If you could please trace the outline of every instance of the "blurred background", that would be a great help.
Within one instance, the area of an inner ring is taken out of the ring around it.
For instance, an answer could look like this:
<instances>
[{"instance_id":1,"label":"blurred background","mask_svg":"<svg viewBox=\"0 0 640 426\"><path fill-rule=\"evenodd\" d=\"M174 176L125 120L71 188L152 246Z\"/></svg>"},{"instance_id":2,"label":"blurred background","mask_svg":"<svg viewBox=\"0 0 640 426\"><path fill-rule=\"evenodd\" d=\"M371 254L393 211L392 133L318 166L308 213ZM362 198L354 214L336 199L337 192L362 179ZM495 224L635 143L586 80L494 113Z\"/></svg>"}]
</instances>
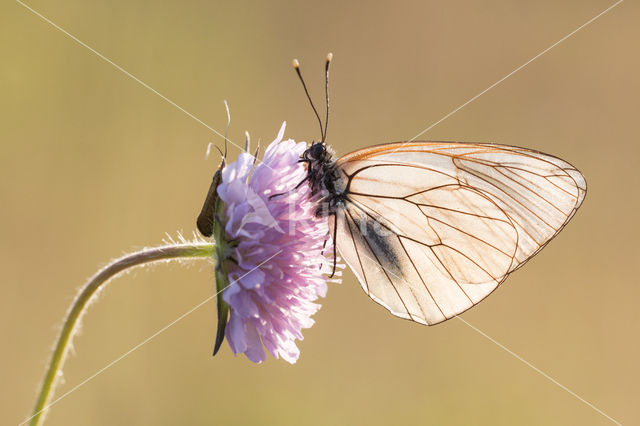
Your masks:
<instances>
[{"instance_id":1,"label":"blurred background","mask_svg":"<svg viewBox=\"0 0 640 426\"><path fill-rule=\"evenodd\" d=\"M300 140L318 139L320 134L290 63L298 57L313 97L322 105L323 62L328 51L335 53L331 80L332 112L327 139L340 155L371 144L409 139L614 3L610 1L336 1L312 2L276 1L30 1L30 6L216 130L225 131L224 99L228 99L232 118L230 140L241 143L245 129L265 143L274 139L283 119L288 121L287 136ZM166 233L190 235L218 158L204 159L208 142L223 143L214 133L13 0L0 4L0 233L1 424L18 424L29 416L57 329L80 284L110 259L137 248L160 244ZM216 327L214 302L206 304L58 402L50 411L46 425L200 425L463 424L520 425L608 424L612 422L457 319L430 328L398 319L367 298L349 271L340 285L334 284L300 347L303 353L295 366L270 358L261 366L232 355L226 344L217 358L210 357ZM638 423L639 342L638 199L638 112L640 108L639 5L626 1L423 135L422 139L493 142L525 146L556 155L576 165L586 175L590 190L581 210L557 239L483 303L463 315L464 319L621 423ZM187 265L160 265L115 279L86 316L56 396L63 394L213 294L212 265L202 261Z\"/></svg>"}]
</instances>

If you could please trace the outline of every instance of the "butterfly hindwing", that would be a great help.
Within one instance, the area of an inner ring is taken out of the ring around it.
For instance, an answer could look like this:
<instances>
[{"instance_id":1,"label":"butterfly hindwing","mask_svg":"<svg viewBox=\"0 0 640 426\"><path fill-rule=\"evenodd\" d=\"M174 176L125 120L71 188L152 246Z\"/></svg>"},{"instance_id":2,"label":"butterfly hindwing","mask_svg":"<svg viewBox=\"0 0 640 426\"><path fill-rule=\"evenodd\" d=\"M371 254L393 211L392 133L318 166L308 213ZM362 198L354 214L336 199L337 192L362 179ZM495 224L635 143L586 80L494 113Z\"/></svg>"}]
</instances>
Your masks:
<instances>
[{"instance_id":1,"label":"butterfly hindwing","mask_svg":"<svg viewBox=\"0 0 640 426\"><path fill-rule=\"evenodd\" d=\"M586 184L581 173L564 161L536 151L500 145L445 142L411 142L375 146L349 154L338 161L338 166L345 177L346 203L337 213L337 242L342 256L356 274L366 292L395 315L423 323L434 324L455 316L476 304L494 290L506 277L536 253L557 234L577 210L586 192Z\"/></svg>"}]
</instances>

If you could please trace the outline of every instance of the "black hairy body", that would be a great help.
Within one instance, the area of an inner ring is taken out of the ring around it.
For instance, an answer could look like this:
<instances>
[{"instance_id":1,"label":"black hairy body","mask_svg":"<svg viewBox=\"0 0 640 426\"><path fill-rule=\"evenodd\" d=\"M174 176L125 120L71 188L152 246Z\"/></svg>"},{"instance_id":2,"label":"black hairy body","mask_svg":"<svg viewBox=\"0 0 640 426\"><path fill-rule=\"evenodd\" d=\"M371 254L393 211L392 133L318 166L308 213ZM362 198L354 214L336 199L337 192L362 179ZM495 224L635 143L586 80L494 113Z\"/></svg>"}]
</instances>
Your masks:
<instances>
[{"instance_id":1,"label":"black hairy body","mask_svg":"<svg viewBox=\"0 0 640 426\"><path fill-rule=\"evenodd\" d=\"M312 192L312 196L320 195L318 206L315 212L317 217L335 216L339 208L344 206L346 199L346 195L343 189L338 186L342 178L333 153L323 142L318 143L313 143L302 155L300 161L307 163L307 178Z\"/></svg>"}]
</instances>

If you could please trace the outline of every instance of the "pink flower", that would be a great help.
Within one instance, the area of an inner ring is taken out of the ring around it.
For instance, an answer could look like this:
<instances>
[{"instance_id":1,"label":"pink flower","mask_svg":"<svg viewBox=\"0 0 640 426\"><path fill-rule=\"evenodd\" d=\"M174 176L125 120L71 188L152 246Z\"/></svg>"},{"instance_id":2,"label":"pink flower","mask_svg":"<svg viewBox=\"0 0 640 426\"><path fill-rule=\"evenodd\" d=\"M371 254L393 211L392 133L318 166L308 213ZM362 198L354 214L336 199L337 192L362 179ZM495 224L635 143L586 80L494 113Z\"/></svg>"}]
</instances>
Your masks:
<instances>
[{"instance_id":1,"label":"pink flower","mask_svg":"<svg viewBox=\"0 0 640 426\"><path fill-rule=\"evenodd\" d=\"M311 195L309 185L303 184L296 188L306 177L306 166L298 160L307 147L305 142L296 143L292 139L282 141L286 123L283 124L276 139L268 146L261 163L248 153L242 153L236 161L222 168L222 180L217 189L218 194L224 205L226 235L232 249L227 266L229 285L221 296L231 309L225 335L234 354L243 353L253 362L260 363L266 359L264 348L273 356L294 363L299 357L299 350L295 343L295 339L303 340L302 329L311 327L314 322L311 317L321 307L314 302L319 296L325 297L327 289L327 273L331 272L333 248L329 236L329 226L326 218L318 218L314 213L317 202Z\"/></svg>"}]
</instances>

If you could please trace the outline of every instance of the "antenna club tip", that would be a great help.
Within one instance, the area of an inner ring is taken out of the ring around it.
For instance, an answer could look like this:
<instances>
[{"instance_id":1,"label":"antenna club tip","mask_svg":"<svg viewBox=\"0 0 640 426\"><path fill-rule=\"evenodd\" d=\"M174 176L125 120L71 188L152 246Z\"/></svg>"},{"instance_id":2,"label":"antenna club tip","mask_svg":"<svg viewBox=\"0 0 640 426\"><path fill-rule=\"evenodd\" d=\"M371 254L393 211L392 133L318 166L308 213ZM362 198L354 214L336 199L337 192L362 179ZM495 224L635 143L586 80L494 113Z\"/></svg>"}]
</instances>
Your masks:
<instances>
[{"instance_id":1,"label":"antenna club tip","mask_svg":"<svg viewBox=\"0 0 640 426\"><path fill-rule=\"evenodd\" d=\"M333 53L329 52L327 55L326 60L327 63L330 63L332 61L333 57Z\"/></svg>"},{"instance_id":2,"label":"antenna club tip","mask_svg":"<svg viewBox=\"0 0 640 426\"><path fill-rule=\"evenodd\" d=\"M298 69L300 66L299 61L297 59L293 59L292 64L295 69Z\"/></svg>"}]
</instances>

